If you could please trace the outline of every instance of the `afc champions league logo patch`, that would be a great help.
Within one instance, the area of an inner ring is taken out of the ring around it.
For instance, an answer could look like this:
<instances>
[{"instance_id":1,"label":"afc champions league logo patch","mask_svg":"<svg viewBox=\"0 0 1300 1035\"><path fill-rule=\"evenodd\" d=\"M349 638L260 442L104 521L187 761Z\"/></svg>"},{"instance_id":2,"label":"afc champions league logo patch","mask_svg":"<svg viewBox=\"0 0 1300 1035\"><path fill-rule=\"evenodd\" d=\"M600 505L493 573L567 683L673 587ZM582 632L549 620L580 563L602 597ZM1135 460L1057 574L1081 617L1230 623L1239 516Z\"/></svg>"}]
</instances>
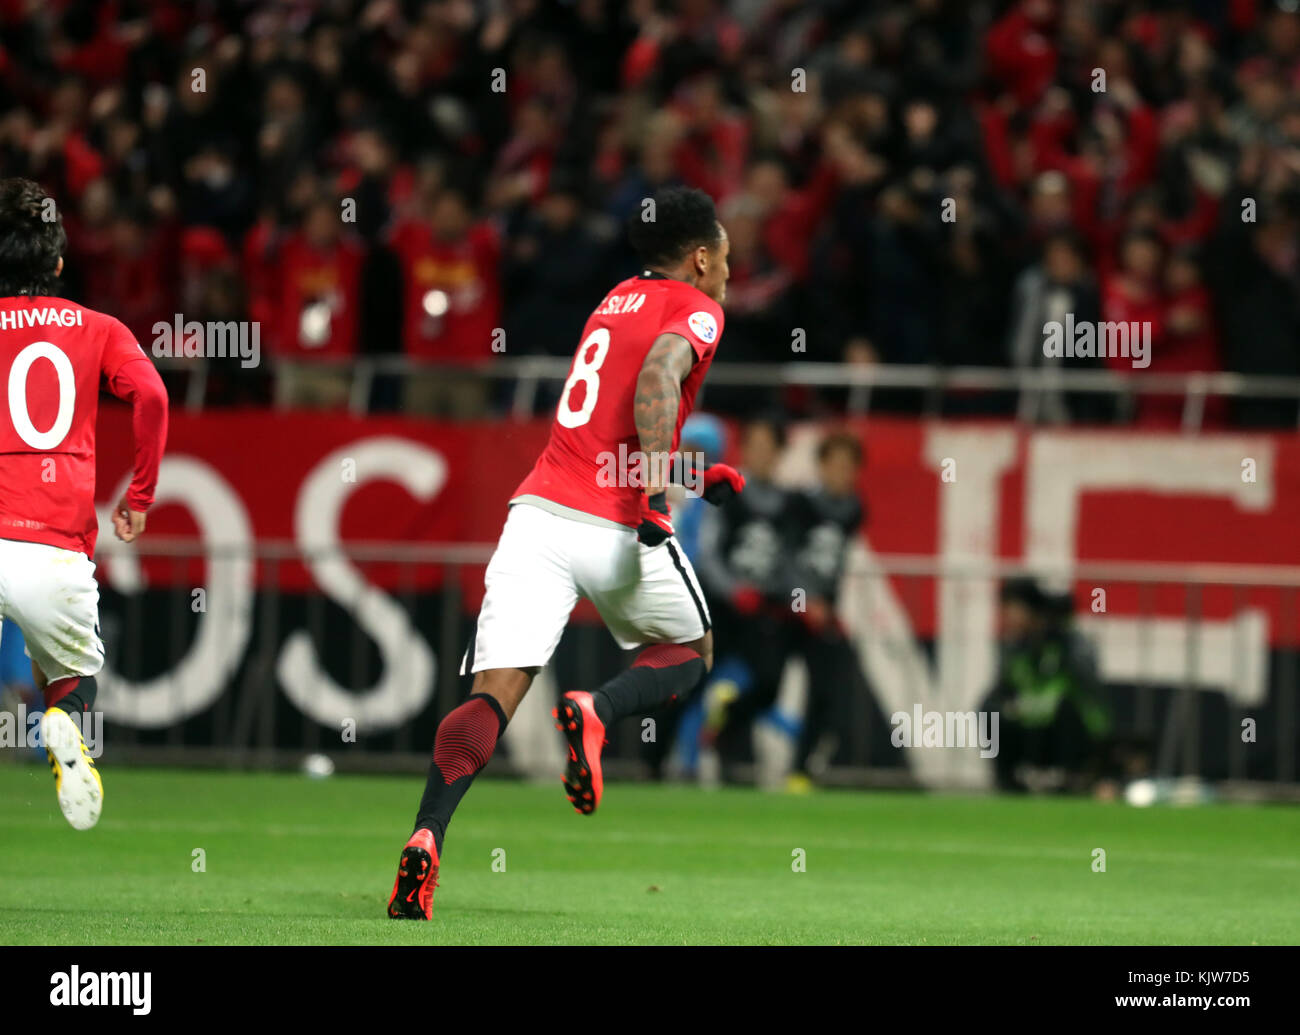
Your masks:
<instances>
[{"instance_id":1,"label":"afc champions league logo patch","mask_svg":"<svg viewBox=\"0 0 1300 1035\"><path fill-rule=\"evenodd\" d=\"M717 325L713 316L705 311L698 311L691 314L688 318L688 325L694 334L702 341L707 344L713 343L717 333Z\"/></svg>"}]
</instances>

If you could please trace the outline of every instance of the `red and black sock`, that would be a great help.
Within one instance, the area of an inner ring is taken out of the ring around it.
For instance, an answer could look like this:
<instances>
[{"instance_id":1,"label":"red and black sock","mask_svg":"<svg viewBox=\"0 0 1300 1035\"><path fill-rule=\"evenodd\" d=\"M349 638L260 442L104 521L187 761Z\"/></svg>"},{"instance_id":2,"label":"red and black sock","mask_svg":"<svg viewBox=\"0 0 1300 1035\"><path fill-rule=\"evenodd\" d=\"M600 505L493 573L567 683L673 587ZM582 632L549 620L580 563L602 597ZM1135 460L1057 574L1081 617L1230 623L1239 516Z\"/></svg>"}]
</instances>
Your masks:
<instances>
[{"instance_id":1,"label":"red and black sock","mask_svg":"<svg viewBox=\"0 0 1300 1035\"><path fill-rule=\"evenodd\" d=\"M97 692L97 685L93 676L73 676L57 680L48 684L43 693L45 708L58 707L70 715L82 714L92 708Z\"/></svg>"},{"instance_id":2,"label":"red and black sock","mask_svg":"<svg viewBox=\"0 0 1300 1035\"><path fill-rule=\"evenodd\" d=\"M597 715L606 726L628 715L645 714L670 701L687 696L706 675L704 660L693 650L682 644L655 644L646 647L639 653L632 666L592 693L593 703Z\"/></svg>"},{"instance_id":3,"label":"red and black sock","mask_svg":"<svg viewBox=\"0 0 1300 1035\"><path fill-rule=\"evenodd\" d=\"M414 829L428 829L433 833L437 850L441 854L446 828L454 811L475 777L491 757L497 742L507 725L507 717L496 699L486 694L476 693L446 715L437 729L433 756Z\"/></svg>"}]
</instances>

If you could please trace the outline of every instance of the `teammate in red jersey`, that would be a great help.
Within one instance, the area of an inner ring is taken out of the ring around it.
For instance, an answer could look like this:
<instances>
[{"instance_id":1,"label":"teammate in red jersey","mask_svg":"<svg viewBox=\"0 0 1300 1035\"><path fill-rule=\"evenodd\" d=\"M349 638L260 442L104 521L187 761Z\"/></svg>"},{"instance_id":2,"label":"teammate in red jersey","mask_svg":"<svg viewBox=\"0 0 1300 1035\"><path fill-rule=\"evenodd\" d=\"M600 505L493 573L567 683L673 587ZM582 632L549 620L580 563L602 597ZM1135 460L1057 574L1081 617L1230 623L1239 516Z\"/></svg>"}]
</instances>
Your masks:
<instances>
[{"instance_id":1,"label":"teammate in red jersey","mask_svg":"<svg viewBox=\"0 0 1300 1035\"><path fill-rule=\"evenodd\" d=\"M486 590L468 666L474 674L472 694L439 724L430 771L412 835L402 853L387 913L394 918L430 919L445 830L455 808L484 765L539 669L550 660L579 596L592 600L620 647L638 651L631 667L596 690L568 692L555 713L570 748L564 783L570 802L582 814L594 812L602 795L601 754L606 727L621 717L647 712L691 691L713 663L710 618L690 562L674 541L666 493L670 457L722 336L729 244L710 197L699 190L663 190L629 226L630 239L644 265L643 272L615 286L587 320L559 403L549 443L511 500L506 524L485 575ZM744 487L740 474L724 464L690 472L710 502L718 503Z\"/></svg>"},{"instance_id":2,"label":"teammate in red jersey","mask_svg":"<svg viewBox=\"0 0 1300 1035\"><path fill-rule=\"evenodd\" d=\"M17 178L0 181L0 392L0 580L0 618L12 618L22 632L45 703L42 731L62 813L77 830L96 824L104 801L102 783L73 716L88 711L95 699L95 675L103 665L93 553L98 529L95 508L95 426L101 380L114 395L132 403L135 444L134 480L111 516L117 537L129 543L143 533L166 437L167 395L158 374L130 331L115 319L55 296L54 290L63 265L66 236L53 202L35 182Z\"/></svg>"}]
</instances>

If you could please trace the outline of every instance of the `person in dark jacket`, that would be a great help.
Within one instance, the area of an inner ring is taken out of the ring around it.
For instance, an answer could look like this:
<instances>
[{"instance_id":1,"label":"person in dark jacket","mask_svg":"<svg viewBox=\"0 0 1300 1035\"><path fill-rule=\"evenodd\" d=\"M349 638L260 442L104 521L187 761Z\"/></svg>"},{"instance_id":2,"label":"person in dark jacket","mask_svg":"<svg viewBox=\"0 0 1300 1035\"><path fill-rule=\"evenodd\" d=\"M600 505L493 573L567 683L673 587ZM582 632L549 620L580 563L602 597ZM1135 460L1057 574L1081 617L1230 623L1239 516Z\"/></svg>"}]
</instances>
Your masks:
<instances>
[{"instance_id":1,"label":"person in dark jacket","mask_svg":"<svg viewBox=\"0 0 1300 1035\"><path fill-rule=\"evenodd\" d=\"M1084 781L1101 744L1111 730L1112 717L1101 696L1096 654L1092 644L1071 626L1072 599L1069 594L1056 595L1046 592L1032 579L1012 579L1003 586L1000 601L1001 643L997 681L984 707L999 714L999 745L995 762L998 788L1011 791L1027 791L1026 767L1064 770L1067 785Z\"/></svg>"},{"instance_id":2,"label":"person in dark jacket","mask_svg":"<svg viewBox=\"0 0 1300 1035\"><path fill-rule=\"evenodd\" d=\"M849 719L851 695L862 686L862 676L855 651L834 611L848 561L849 549L864 520L864 510L858 490L858 478L864 461L861 441L850 432L833 432L823 439L818 448L819 484L812 490L797 494L792 509L795 534L792 583L804 596L793 608L797 626L794 648L805 658L808 674L808 699L798 741L793 769L787 781L788 790L801 791L810 788L815 775L834 758Z\"/></svg>"}]
</instances>

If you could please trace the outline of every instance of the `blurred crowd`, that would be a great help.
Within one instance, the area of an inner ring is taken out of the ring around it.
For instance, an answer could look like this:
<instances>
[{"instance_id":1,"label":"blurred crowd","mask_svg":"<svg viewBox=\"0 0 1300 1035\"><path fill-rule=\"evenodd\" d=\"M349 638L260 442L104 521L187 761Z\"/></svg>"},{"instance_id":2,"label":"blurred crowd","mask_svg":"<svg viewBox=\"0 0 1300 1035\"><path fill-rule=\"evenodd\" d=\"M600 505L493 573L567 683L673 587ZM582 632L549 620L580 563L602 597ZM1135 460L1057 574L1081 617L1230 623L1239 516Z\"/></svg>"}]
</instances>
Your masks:
<instances>
[{"instance_id":1,"label":"blurred crowd","mask_svg":"<svg viewBox=\"0 0 1300 1035\"><path fill-rule=\"evenodd\" d=\"M148 347L155 321L253 320L300 404L343 406L349 381L323 359L392 354L459 365L465 376L377 382L374 405L470 416L500 401L472 372L508 356L571 354L586 316L617 278L636 272L621 225L657 187L684 182L713 194L732 242L723 361L1041 366L1043 322L1067 311L1081 320L1141 320L1152 328L1150 373L1224 370L1300 377L1300 4L1293 0L466 0L0 0L0 167L38 180L59 199L68 231L67 294L122 318ZM1039 418L1177 423L1182 404L1156 396L1121 414L1107 401L1065 396ZM763 400L717 385L707 403L723 411L778 403L789 414L814 414L844 406L844 392L791 390ZM232 363L214 370L209 401L253 404L271 399L270 364L249 372ZM1295 402L1257 399L1209 405L1207 423L1296 424ZM1061 361L1129 370L1127 359ZM967 402L976 409L1011 405L988 395Z\"/></svg>"}]
</instances>

